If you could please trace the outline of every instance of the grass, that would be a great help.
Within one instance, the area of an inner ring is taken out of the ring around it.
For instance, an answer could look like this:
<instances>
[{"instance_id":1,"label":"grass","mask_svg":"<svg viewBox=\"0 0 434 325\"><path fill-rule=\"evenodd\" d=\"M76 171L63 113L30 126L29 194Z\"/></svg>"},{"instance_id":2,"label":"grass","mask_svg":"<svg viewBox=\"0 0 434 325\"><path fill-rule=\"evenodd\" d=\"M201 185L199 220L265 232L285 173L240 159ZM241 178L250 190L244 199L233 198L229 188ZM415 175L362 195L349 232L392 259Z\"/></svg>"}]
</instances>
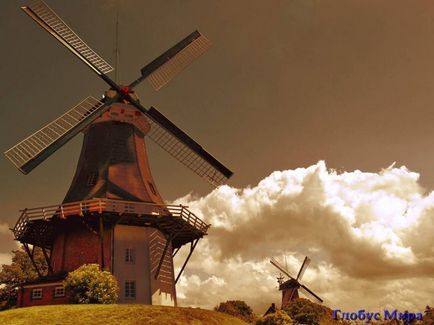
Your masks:
<instances>
[{"instance_id":1,"label":"grass","mask_svg":"<svg viewBox=\"0 0 434 325\"><path fill-rule=\"evenodd\" d=\"M113 324L140 324L159 325L170 324L179 325L184 324L199 325L203 324L218 325L245 325L246 323L239 319L223 313L196 308L172 307L144 305L58 305L18 308L0 312L0 324L4 325L9 324L19 325L30 324L34 325L41 324Z\"/></svg>"}]
</instances>

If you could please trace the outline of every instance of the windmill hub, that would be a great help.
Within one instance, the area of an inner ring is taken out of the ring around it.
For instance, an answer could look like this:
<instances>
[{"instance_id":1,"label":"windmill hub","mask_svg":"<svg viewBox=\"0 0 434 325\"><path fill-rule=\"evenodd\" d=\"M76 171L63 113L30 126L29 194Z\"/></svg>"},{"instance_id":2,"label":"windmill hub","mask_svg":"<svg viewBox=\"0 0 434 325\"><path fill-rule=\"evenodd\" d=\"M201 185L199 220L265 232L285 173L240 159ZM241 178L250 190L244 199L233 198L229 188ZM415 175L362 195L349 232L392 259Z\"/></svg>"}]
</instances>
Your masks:
<instances>
[{"instance_id":1,"label":"windmill hub","mask_svg":"<svg viewBox=\"0 0 434 325\"><path fill-rule=\"evenodd\" d=\"M126 95L130 93L130 89L128 85L121 85L121 92L125 95Z\"/></svg>"},{"instance_id":2,"label":"windmill hub","mask_svg":"<svg viewBox=\"0 0 434 325\"><path fill-rule=\"evenodd\" d=\"M126 103L130 103L129 98L133 99L134 101L138 102L140 101L138 96L135 91L130 88L129 86L123 85L121 86L120 87L120 93L114 89L110 89L106 91L105 90L104 97L103 95L104 100L110 99L114 100L117 96L120 97L116 99L117 102Z\"/></svg>"}]
</instances>

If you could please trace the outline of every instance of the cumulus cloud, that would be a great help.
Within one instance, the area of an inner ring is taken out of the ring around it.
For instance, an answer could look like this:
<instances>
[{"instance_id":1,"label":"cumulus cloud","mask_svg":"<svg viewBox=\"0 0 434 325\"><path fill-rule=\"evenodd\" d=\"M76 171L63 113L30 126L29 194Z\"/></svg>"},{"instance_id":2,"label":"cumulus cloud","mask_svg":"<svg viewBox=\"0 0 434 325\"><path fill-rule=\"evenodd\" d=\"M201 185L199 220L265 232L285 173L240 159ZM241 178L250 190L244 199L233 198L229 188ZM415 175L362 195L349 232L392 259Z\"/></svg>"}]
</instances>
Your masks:
<instances>
[{"instance_id":1,"label":"cumulus cloud","mask_svg":"<svg viewBox=\"0 0 434 325\"><path fill-rule=\"evenodd\" d=\"M276 279L278 272L269 262L270 257L287 256L288 267L295 276L305 255L313 259L302 280L306 285L324 299L327 305L338 308L375 308L392 307L419 310L431 302L434 289L434 228L433 224L434 192L428 193L419 185L419 174L394 165L375 173L356 171L339 173L326 167L323 161L307 168L274 172L253 187L239 189L228 186L220 187L204 197L185 196L174 202L188 205L193 212L212 225L208 236L199 243L192 259L178 286L180 304L210 308L227 299L243 299L261 313L271 302L280 302Z\"/></svg>"}]
</instances>

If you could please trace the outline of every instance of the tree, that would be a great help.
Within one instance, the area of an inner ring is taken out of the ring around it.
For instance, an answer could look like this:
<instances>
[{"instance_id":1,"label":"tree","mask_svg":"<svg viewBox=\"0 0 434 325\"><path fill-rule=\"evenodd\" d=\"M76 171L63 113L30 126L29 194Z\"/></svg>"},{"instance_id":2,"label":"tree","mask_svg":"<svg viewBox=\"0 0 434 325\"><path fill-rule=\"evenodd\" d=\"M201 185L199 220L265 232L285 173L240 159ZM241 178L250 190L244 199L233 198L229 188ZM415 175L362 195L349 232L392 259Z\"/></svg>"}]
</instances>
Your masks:
<instances>
[{"instance_id":1,"label":"tree","mask_svg":"<svg viewBox=\"0 0 434 325\"><path fill-rule=\"evenodd\" d=\"M434 324L434 308L430 307L427 305L424 312L423 319L423 324Z\"/></svg>"},{"instance_id":2,"label":"tree","mask_svg":"<svg viewBox=\"0 0 434 325\"><path fill-rule=\"evenodd\" d=\"M101 271L98 264L85 264L77 269L69 273L64 283L66 292L70 298L72 303L91 304L109 304L117 302L119 289L116 279L109 271Z\"/></svg>"},{"instance_id":3,"label":"tree","mask_svg":"<svg viewBox=\"0 0 434 325\"><path fill-rule=\"evenodd\" d=\"M236 300L231 300L224 302L220 303L220 305L215 307L214 310L220 312L226 313L233 316L237 317L247 322L251 322L253 321L255 317L253 313L252 308L245 303L244 301Z\"/></svg>"},{"instance_id":4,"label":"tree","mask_svg":"<svg viewBox=\"0 0 434 325\"><path fill-rule=\"evenodd\" d=\"M290 302L284 309L291 318L297 323L316 325L319 325L321 320L332 320L332 310L329 308L315 303L307 299L300 298Z\"/></svg>"},{"instance_id":5,"label":"tree","mask_svg":"<svg viewBox=\"0 0 434 325\"><path fill-rule=\"evenodd\" d=\"M256 322L256 325L292 325L293 323L292 319L291 318L285 311L281 310L277 310L276 313L274 313L268 314L260 319Z\"/></svg>"},{"instance_id":6,"label":"tree","mask_svg":"<svg viewBox=\"0 0 434 325\"><path fill-rule=\"evenodd\" d=\"M29 257L22 247L19 249L12 251L12 263L9 265L3 264L0 273L0 309L7 309L16 305L18 289L20 285L28 281L35 280L38 276L38 275ZM35 246L34 253L34 261L41 273L41 275L46 275L48 270L47 264L41 249Z\"/></svg>"}]
</instances>

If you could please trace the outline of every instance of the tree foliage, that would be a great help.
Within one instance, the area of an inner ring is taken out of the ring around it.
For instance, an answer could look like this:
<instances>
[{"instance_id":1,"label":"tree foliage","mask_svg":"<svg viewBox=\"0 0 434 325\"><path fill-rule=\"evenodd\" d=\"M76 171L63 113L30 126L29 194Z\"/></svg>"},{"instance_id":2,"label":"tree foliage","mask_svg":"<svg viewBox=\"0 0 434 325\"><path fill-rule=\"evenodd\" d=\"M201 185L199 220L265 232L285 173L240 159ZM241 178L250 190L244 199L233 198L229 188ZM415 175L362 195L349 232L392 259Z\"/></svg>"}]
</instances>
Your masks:
<instances>
[{"instance_id":1,"label":"tree foliage","mask_svg":"<svg viewBox=\"0 0 434 325\"><path fill-rule=\"evenodd\" d=\"M268 314L265 316L259 319L256 323L256 325L292 325L293 323L292 319L291 318L285 311L281 310L278 310L274 313Z\"/></svg>"},{"instance_id":2,"label":"tree foliage","mask_svg":"<svg viewBox=\"0 0 434 325\"><path fill-rule=\"evenodd\" d=\"M291 318L297 323L316 325L319 325L321 321L326 320L332 320L332 311L330 308L320 305L309 300L304 298L300 298L290 302L284 309Z\"/></svg>"},{"instance_id":3,"label":"tree foliage","mask_svg":"<svg viewBox=\"0 0 434 325\"><path fill-rule=\"evenodd\" d=\"M98 264L86 264L69 273L64 283L66 291L71 300L72 303L89 304L109 304L117 302L119 289L116 279L109 271L101 271Z\"/></svg>"},{"instance_id":4,"label":"tree foliage","mask_svg":"<svg viewBox=\"0 0 434 325\"><path fill-rule=\"evenodd\" d=\"M434 324L434 308L427 305L424 312L423 319L423 324L426 325L430 324Z\"/></svg>"},{"instance_id":5,"label":"tree foliage","mask_svg":"<svg viewBox=\"0 0 434 325\"><path fill-rule=\"evenodd\" d=\"M38 275L29 257L22 247L19 249L12 251L12 263L9 265L3 264L0 273L0 309L7 309L16 305L18 289L21 284L36 279ZM38 268L41 272L41 275L47 275L48 267L41 249L35 246L34 255L34 260Z\"/></svg>"},{"instance_id":6,"label":"tree foliage","mask_svg":"<svg viewBox=\"0 0 434 325\"><path fill-rule=\"evenodd\" d=\"M230 301L222 302L217 306L213 309L216 311L222 312L239 318L247 322L250 322L254 320L254 315L251 307L247 305L244 301L236 300L228 300Z\"/></svg>"}]
</instances>

